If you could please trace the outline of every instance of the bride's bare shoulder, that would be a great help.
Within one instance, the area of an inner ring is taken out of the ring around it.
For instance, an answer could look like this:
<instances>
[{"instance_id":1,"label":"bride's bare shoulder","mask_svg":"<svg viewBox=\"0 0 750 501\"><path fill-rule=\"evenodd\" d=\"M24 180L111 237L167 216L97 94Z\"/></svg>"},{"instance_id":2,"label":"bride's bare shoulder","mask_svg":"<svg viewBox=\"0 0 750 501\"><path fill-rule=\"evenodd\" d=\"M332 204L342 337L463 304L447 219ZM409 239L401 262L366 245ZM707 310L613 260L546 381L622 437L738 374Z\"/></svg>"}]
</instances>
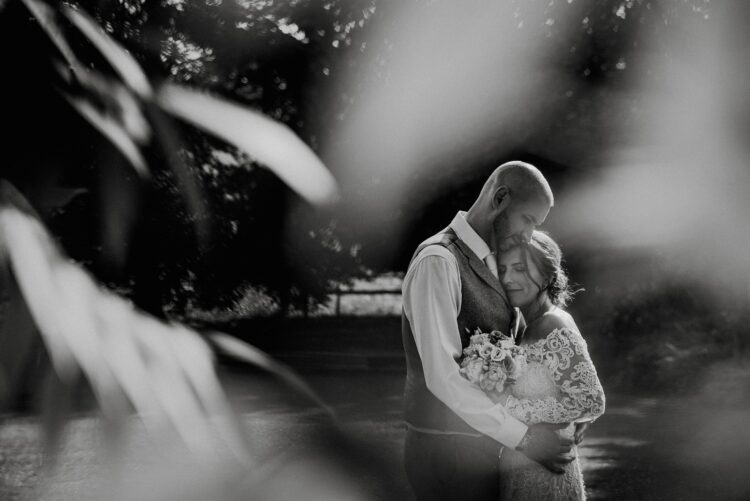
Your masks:
<instances>
[{"instance_id":1,"label":"bride's bare shoulder","mask_svg":"<svg viewBox=\"0 0 750 501\"><path fill-rule=\"evenodd\" d=\"M579 330L572 316L567 312L559 308L554 308L554 309L544 314L532 327L536 332L536 334L543 337L556 329L567 328L579 332Z\"/></svg>"}]
</instances>

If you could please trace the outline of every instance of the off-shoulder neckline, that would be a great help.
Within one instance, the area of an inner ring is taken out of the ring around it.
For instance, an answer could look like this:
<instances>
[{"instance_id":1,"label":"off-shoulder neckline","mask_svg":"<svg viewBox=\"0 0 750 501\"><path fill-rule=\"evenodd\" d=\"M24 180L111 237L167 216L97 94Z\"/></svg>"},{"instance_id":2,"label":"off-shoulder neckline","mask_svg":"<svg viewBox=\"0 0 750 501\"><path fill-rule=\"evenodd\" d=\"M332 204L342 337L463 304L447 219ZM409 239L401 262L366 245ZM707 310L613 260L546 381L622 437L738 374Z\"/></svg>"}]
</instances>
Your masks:
<instances>
[{"instance_id":1,"label":"off-shoulder neckline","mask_svg":"<svg viewBox=\"0 0 750 501\"><path fill-rule=\"evenodd\" d=\"M519 346L526 347L533 346L542 342L546 342L551 336L559 331L567 330L571 332L581 334L577 330L567 326L562 326L564 327L559 327L555 328L551 331L545 336L536 340L536 341L527 344L523 344L523 338Z\"/></svg>"}]
</instances>

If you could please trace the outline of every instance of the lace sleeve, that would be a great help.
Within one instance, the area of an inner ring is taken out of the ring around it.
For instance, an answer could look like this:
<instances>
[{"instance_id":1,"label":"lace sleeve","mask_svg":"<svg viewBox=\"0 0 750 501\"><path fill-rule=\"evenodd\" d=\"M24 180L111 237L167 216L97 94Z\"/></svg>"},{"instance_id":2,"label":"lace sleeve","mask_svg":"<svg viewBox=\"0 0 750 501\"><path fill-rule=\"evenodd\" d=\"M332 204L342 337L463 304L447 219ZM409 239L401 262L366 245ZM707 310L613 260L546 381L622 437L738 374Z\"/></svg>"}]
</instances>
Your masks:
<instances>
[{"instance_id":1,"label":"lace sleeve","mask_svg":"<svg viewBox=\"0 0 750 501\"><path fill-rule=\"evenodd\" d=\"M541 342L529 347L526 359L543 363L550 372L557 388L556 394L543 398L534 399L518 398L509 394L505 407L516 418L528 424L544 422L549 423L562 423L592 420L603 414L605 407L605 396L594 366L589 356L585 340L577 331L567 328L560 328L553 331Z\"/></svg>"}]
</instances>

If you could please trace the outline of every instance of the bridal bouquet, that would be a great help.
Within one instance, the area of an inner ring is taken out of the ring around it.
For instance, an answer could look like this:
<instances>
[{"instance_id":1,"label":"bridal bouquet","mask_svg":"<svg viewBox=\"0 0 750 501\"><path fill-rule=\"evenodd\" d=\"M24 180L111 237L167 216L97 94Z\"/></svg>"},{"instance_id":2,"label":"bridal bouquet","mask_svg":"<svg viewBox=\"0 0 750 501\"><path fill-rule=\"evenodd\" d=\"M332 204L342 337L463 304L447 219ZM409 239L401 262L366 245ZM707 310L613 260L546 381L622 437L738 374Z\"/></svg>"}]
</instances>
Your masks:
<instances>
[{"instance_id":1,"label":"bridal bouquet","mask_svg":"<svg viewBox=\"0 0 750 501\"><path fill-rule=\"evenodd\" d=\"M463 377L475 384L490 396L499 397L507 386L514 383L517 365L517 359L521 354L521 348L517 346L512 338L498 331L493 331L489 333L483 333L478 328L470 338L470 343L463 351L460 372Z\"/></svg>"}]
</instances>

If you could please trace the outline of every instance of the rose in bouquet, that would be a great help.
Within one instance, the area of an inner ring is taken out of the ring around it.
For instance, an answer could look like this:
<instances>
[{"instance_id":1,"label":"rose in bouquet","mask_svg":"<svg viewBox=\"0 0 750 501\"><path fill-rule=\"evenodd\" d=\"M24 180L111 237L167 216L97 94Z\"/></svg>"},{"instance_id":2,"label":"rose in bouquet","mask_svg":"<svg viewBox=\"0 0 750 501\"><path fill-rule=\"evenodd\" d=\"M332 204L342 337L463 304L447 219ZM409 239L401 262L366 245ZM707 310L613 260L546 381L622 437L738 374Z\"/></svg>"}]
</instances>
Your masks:
<instances>
[{"instance_id":1,"label":"rose in bouquet","mask_svg":"<svg viewBox=\"0 0 750 501\"><path fill-rule=\"evenodd\" d=\"M521 348L516 345L513 339L499 331L493 331L489 333L485 333L478 329L470 338L469 344L463 351L460 372L465 378L476 385L491 397L500 397L507 386L514 383L517 365L517 358L521 356Z\"/></svg>"}]
</instances>

